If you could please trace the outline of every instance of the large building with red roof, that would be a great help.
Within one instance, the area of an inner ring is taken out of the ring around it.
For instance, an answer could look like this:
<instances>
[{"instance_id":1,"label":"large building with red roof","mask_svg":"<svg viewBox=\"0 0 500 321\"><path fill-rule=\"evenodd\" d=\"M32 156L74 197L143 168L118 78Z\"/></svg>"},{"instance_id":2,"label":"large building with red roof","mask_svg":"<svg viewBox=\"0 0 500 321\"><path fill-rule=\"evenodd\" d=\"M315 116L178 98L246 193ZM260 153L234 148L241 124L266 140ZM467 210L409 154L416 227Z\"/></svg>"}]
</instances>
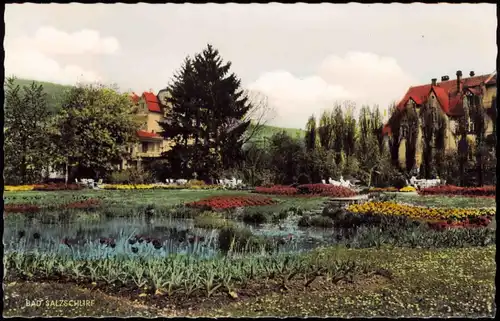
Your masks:
<instances>
[{"instance_id":1,"label":"large building with red roof","mask_svg":"<svg viewBox=\"0 0 500 321\"><path fill-rule=\"evenodd\" d=\"M161 134L162 130L159 123L165 120L165 108L163 104L161 104L157 95L150 91L148 92L143 92L141 96L131 92L130 97L132 101L138 108L137 118L141 120L142 124L140 128L137 131L137 135L139 142L134 145L130 151L130 159L124 161L123 159L122 168L134 167L144 160L160 157L162 152L168 151L171 146L171 142L163 138Z\"/></svg>"},{"instance_id":2,"label":"large building with red roof","mask_svg":"<svg viewBox=\"0 0 500 321\"><path fill-rule=\"evenodd\" d=\"M487 113L487 129L486 134L493 134L495 129L496 105L496 71L490 74L476 76L474 72L470 72L468 77L463 77L462 72L457 70L455 79L450 79L449 76L442 76L440 82L432 78L431 83L417 86L410 87L404 96L396 106L398 111L403 111L407 108L413 108L418 109L427 103L432 107L437 109L440 113L446 115L448 120L446 144L446 149L456 148L457 144L456 138L453 134L457 126L457 122L460 117L464 115L464 100L468 98L468 102L472 102L475 97L479 97ZM417 148L416 165L419 166L421 161L422 141L421 131L419 128L419 138L417 142ZM400 146L399 159L402 165L405 163L405 140L403 136L402 144ZM394 123L390 120L383 128L383 134L391 137L392 131L391 124ZM404 129L402 132L404 136ZM472 128L470 130L472 134Z\"/></svg>"}]
</instances>

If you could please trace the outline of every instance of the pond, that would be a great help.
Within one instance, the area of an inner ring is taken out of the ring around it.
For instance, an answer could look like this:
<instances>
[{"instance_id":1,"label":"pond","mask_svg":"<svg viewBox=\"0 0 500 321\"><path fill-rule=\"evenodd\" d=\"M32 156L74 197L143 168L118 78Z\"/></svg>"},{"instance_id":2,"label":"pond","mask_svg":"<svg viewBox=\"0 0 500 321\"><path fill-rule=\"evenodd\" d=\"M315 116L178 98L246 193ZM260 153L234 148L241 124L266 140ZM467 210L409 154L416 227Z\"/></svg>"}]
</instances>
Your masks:
<instances>
[{"instance_id":1,"label":"pond","mask_svg":"<svg viewBox=\"0 0 500 321\"><path fill-rule=\"evenodd\" d=\"M218 231L196 228L192 219L162 219L156 218L151 221L140 218L103 218L99 221L94 222L63 224L54 224L42 223L36 220L29 222L4 221L4 246L6 251L39 252L67 254L81 258L96 259L117 255L152 256L167 256L171 254L182 254L195 255L201 257L212 257L220 253L218 245ZM303 252L331 243L333 239L331 230L316 228L297 228L296 219L290 218L280 224L268 224L257 226L239 222L238 225L248 228L255 235L263 236L275 241L286 240L279 247L279 252ZM141 236L139 240L136 236Z\"/></svg>"}]
</instances>

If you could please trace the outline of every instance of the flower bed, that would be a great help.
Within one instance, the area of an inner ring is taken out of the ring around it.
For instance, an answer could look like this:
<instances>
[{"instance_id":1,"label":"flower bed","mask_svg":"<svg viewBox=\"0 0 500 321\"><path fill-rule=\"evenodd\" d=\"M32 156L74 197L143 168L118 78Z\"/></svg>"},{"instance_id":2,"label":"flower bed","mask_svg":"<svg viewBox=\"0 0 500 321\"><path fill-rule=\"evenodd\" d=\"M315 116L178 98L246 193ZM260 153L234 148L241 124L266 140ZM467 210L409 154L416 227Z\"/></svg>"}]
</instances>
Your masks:
<instances>
[{"instance_id":1,"label":"flower bed","mask_svg":"<svg viewBox=\"0 0 500 321\"><path fill-rule=\"evenodd\" d=\"M280 195L313 195L332 197L348 197L355 196L356 192L348 188L340 186L336 186L325 184L304 184L299 186L296 188L294 187L278 185L270 187L257 187L254 192L258 193Z\"/></svg>"},{"instance_id":2,"label":"flower bed","mask_svg":"<svg viewBox=\"0 0 500 321\"><path fill-rule=\"evenodd\" d=\"M402 188L398 191L401 192L416 192L416 188L415 188L412 186L407 186Z\"/></svg>"},{"instance_id":3,"label":"flower bed","mask_svg":"<svg viewBox=\"0 0 500 321\"><path fill-rule=\"evenodd\" d=\"M48 183L50 184L45 184L35 185L33 189L33 190L38 191L52 191L71 190L80 190L84 188L83 186L76 184L52 183Z\"/></svg>"},{"instance_id":4,"label":"flower bed","mask_svg":"<svg viewBox=\"0 0 500 321\"><path fill-rule=\"evenodd\" d=\"M256 187L255 190L256 193L268 194L279 195L295 195L298 193L298 189L294 187L279 185L274 185L276 186L268 187Z\"/></svg>"},{"instance_id":5,"label":"flower bed","mask_svg":"<svg viewBox=\"0 0 500 321\"><path fill-rule=\"evenodd\" d=\"M19 185L17 186L4 186L4 190L7 191L32 191L35 187L35 185Z\"/></svg>"},{"instance_id":6,"label":"flower bed","mask_svg":"<svg viewBox=\"0 0 500 321\"><path fill-rule=\"evenodd\" d=\"M41 207L37 205L29 204L8 204L4 206L4 213L34 213L38 212L44 208L49 208L47 207ZM88 199L86 200L73 202L61 205L56 208L60 209L90 209L99 207L101 205L101 201L97 199Z\"/></svg>"},{"instance_id":7,"label":"flower bed","mask_svg":"<svg viewBox=\"0 0 500 321\"><path fill-rule=\"evenodd\" d=\"M29 204L6 204L8 205L4 205L4 212L7 213L35 213L41 210L40 206Z\"/></svg>"},{"instance_id":8,"label":"flower bed","mask_svg":"<svg viewBox=\"0 0 500 321\"><path fill-rule=\"evenodd\" d=\"M256 206L271 205L276 203L274 200L268 197L260 196L214 196L186 204L187 206L191 207L207 209L229 209L239 207Z\"/></svg>"},{"instance_id":9,"label":"flower bed","mask_svg":"<svg viewBox=\"0 0 500 321\"><path fill-rule=\"evenodd\" d=\"M372 192L398 192L398 189L394 187L387 187L385 188L371 188L367 191Z\"/></svg>"},{"instance_id":10,"label":"flower bed","mask_svg":"<svg viewBox=\"0 0 500 321\"><path fill-rule=\"evenodd\" d=\"M324 196L331 197L351 197L357 195L356 192L348 188L340 186L336 186L324 184L306 184L298 186L298 188L300 193L305 194L311 194Z\"/></svg>"},{"instance_id":11,"label":"flower bed","mask_svg":"<svg viewBox=\"0 0 500 321\"><path fill-rule=\"evenodd\" d=\"M472 219L483 216L490 218L495 215L495 210L479 209L461 209L455 208L451 209L445 208L429 208L405 205L389 202L367 202L363 204L357 204L351 205L347 208L349 212L364 214L374 214L400 216L405 216L416 219L437 220L442 220L463 221L467 218Z\"/></svg>"},{"instance_id":12,"label":"flower bed","mask_svg":"<svg viewBox=\"0 0 500 321\"><path fill-rule=\"evenodd\" d=\"M419 191L419 195L446 195L465 196L488 197L496 197L496 186L472 187L461 187L450 185L444 185L446 186L441 186L425 188Z\"/></svg>"},{"instance_id":13,"label":"flower bed","mask_svg":"<svg viewBox=\"0 0 500 321\"><path fill-rule=\"evenodd\" d=\"M103 184L100 188L108 190L135 190L142 189L140 190L151 189L170 189L174 190L183 189L215 189L219 187L215 185L209 185L189 184L189 183L185 185L169 184Z\"/></svg>"}]
</instances>

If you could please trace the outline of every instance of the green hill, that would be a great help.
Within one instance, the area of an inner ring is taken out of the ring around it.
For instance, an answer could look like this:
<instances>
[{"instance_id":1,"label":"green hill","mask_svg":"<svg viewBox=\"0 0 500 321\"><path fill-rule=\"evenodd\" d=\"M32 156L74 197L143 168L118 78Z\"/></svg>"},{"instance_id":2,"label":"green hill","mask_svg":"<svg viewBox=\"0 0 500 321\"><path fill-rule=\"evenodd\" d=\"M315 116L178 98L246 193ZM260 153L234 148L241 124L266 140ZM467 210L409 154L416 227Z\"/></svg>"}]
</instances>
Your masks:
<instances>
[{"instance_id":1,"label":"green hill","mask_svg":"<svg viewBox=\"0 0 500 321\"><path fill-rule=\"evenodd\" d=\"M268 139L274 135L275 134L284 131L290 136L296 138L303 138L305 134L305 131L301 129L276 127L268 125L264 125L254 136L251 140L254 141L263 141L266 139Z\"/></svg>"},{"instance_id":2,"label":"green hill","mask_svg":"<svg viewBox=\"0 0 500 321\"><path fill-rule=\"evenodd\" d=\"M72 86L63 85L49 82L39 81L34 81L37 84L41 84L43 87L47 95L47 99L48 105L50 109L53 113L57 113L60 106L60 102L61 102L66 91L70 89ZM33 80L23 79L16 79L14 83L22 88L22 87L26 86L30 87L33 82Z\"/></svg>"},{"instance_id":3,"label":"green hill","mask_svg":"<svg viewBox=\"0 0 500 321\"><path fill-rule=\"evenodd\" d=\"M71 86L58 84L49 82L39 81L35 81L35 83L43 85L43 87L48 97L47 97L50 108L53 112L57 112L59 108L60 104L65 92L71 88ZM262 127L260 131L253 137L252 136L252 141L263 141L268 138L279 132L284 131L289 135L293 137L304 137L305 131L301 129L288 128L284 128L266 125ZM30 86L34 80L23 79L16 79L15 83L21 86Z\"/></svg>"}]
</instances>

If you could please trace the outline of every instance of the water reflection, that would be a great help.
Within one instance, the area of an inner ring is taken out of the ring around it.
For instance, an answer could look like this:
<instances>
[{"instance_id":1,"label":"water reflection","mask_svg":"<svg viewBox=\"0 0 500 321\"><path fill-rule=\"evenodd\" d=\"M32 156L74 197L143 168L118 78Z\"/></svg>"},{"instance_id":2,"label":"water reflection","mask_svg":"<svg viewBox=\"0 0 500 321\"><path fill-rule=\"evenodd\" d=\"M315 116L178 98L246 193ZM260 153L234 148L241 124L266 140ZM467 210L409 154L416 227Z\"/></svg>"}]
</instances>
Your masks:
<instances>
[{"instance_id":1,"label":"water reflection","mask_svg":"<svg viewBox=\"0 0 500 321\"><path fill-rule=\"evenodd\" d=\"M182 254L209 257L219 254L217 240L218 234L217 230L208 230L194 227L193 220L189 219L180 219L108 218L99 222L63 224L45 224L35 221L31 223L5 222L4 239L4 244L6 251L20 251L27 252L31 251L70 254L77 257L95 259L119 255L150 256L167 256L171 254ZM253 234L272 238L277 246L277 250L281 252L298 252L307 251L330 242L333 238L331 230L312 228L297 228L295 222L286 222L282 224L281 228L275 224L268 224L257 226L248 225L240 222L239 225L249 228Z\"/></svg>"}]
</instances>

